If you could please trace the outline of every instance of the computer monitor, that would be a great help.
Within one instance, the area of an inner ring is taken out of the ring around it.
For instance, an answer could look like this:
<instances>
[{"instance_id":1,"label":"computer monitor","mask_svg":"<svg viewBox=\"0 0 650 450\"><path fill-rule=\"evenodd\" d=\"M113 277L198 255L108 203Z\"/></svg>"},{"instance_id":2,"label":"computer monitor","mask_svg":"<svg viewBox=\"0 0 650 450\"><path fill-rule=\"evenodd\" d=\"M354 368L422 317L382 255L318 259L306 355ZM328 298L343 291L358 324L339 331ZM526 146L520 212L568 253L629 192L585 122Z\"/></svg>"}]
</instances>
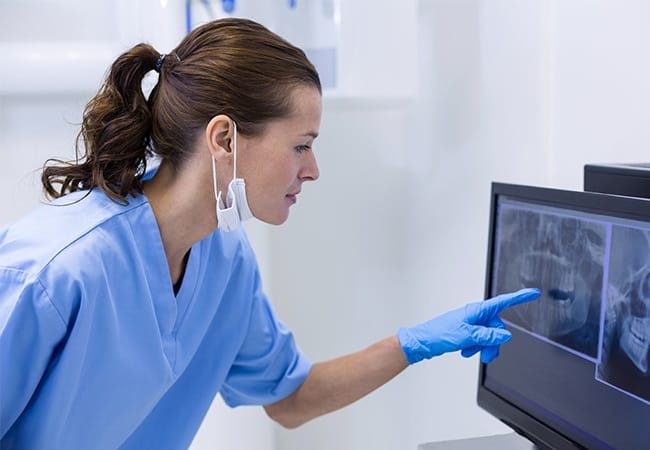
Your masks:
<instances>
[{"instance_id":1,"label":"computer monitor","mask_svg":"<svg viewBox=\"0 0 650 450\"><path fill-rule=\"evenodd\" d=\"M481 364L477 397L479 405L542 448L609 448L630 450L650 448L650 200L614 195L496 183L492 186L490 226L486 283L486 298L527 287L539 287L543 293L538 300L506 310L500 315L513 335L512 340L501 347L499 358L488 364Z\"/></svg>"},{"instance_id":2,"label":"computer monitor","mask_svg":"<svg viewBox=\"0 0 650 450\"><path fill-rule=\"evenodd\" d=\"M628 163L626 164L585 164L583 171L583 181L584 191L597 192L629 196L650 198L650 163Z\"/></svg>"}]
</instances>

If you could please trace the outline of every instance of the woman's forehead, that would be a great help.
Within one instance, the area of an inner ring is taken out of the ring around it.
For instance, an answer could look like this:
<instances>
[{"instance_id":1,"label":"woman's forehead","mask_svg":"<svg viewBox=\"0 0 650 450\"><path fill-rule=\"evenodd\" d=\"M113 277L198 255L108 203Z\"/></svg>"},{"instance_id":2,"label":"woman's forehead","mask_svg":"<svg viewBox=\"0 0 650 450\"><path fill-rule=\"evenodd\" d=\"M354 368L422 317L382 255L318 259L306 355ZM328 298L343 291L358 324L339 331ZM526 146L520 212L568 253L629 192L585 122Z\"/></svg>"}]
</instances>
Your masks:
<instances>
[{"instance_id":1,"label":"woman's forehead","mask_svg":"<svg viewBox=\"0 0 650 450\"><path fill-rule=\"evenodd\" d=\"M315 88L297 88L292 91L291 100L291 112L288 116L275 120L270 121L266 129L267 132L279 132L298 137L302 137L315 139L319 133L322 111L322 102L320 94Z\"/></svg>"}]
</instances>

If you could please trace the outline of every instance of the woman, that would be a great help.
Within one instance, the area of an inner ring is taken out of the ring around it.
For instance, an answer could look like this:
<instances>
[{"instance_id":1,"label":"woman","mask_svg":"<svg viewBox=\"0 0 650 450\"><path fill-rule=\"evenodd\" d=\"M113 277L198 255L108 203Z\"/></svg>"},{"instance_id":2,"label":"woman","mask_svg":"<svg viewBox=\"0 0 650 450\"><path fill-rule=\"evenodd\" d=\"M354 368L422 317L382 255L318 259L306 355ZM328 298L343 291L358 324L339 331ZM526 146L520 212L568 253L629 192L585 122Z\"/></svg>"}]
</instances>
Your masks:
<instances>
[{"instance_id":1,"label":"woman","mask_svg":"<svg viewBox=\"0 0 650 450\"><path fill-rule=\"evenodd\" d=\"M42 178L45 190L54 200L0 233L0 448L176 449L188 447L216 393L230 405L259 404L280 424L289 428L353 402L388 381L413 362L460 349L465 357L481 351L485 363L497 356L498 346L511 338L497 315L503 308L534 299L539 293L528 290L473 304L411 328L406 328L362 351L329 362L312 364L298 349L289 330L275 316L261 286L256 259L240 223L251 216L272 224L283 224L304 183L320 176L312 147L320 129L321 91L319 76L302 51L252 21L229 19L211 22L192 31L171 54L161 55L149 45L139 44L116 59L101 90L86 106L80 136L86 154L79 162L46 164ZM146 100L141 88L143 77L153 69L160 73L158 83Z\"/></svg>"}]
</instances>

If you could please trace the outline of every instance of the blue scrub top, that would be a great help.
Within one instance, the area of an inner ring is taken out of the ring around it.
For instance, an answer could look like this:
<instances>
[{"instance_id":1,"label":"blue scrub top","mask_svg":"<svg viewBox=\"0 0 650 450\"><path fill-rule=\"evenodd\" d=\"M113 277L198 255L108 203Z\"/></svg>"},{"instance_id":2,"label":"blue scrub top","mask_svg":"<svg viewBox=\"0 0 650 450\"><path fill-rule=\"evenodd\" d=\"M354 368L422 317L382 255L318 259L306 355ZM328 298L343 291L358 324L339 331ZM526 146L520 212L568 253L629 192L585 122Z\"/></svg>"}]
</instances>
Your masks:
<instances>
[{"instance_id":1,"label":"blue scrub top","mask_svg":"<svg viewBox=\"0 0 650 450\"><path fill-rule=\"evenodd\" d=\"M128 206L111 201L101 190L75 192L42 207L0 232L0 447L4 449L187 449L218 391L228 405L269 404L290 395L304 382L312 363L299 351L288 328L276 318L262 287L255 255L243 230L226 233L219 230L192 247L180 291L175 297L159 230L153 212L145 196L128 197Z\"/></svg>"}]
</instances>

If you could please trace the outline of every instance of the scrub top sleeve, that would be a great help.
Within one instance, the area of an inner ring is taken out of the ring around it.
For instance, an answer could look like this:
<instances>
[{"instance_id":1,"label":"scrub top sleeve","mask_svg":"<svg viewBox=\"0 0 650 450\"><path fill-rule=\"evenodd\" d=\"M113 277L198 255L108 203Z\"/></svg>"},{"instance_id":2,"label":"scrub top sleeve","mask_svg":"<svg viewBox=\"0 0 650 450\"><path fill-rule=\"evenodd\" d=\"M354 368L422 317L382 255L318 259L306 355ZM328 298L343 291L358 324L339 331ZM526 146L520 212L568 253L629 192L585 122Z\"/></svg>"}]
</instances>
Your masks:
<instances>
[{"instance_id":1,"label":"scrub top sleeve","mask_svg":"<svg viewBox=\"0 0 650 450\"><path fill-rule=\"evenodd\" d=\"M37 278L20 270L0 268L0 440L26 407L50 361L54 350L66 334L66 325Z\"/></svg>"},{"instance_id":2,"label":"scrub top sleeve","mask_svg":"<svg viewBox=\"0 0 650 450\"><path fill-rule=\"evenodd\" d=\"M311 362L297 347L293 335L286 325L276 318L268 299L261 289L258 276L248 330L243 343L219 392L226 403L232 407L243 405L264 405L276 402L292 394L305 380L312 366Z\"/></svg>"}]
</instances>

